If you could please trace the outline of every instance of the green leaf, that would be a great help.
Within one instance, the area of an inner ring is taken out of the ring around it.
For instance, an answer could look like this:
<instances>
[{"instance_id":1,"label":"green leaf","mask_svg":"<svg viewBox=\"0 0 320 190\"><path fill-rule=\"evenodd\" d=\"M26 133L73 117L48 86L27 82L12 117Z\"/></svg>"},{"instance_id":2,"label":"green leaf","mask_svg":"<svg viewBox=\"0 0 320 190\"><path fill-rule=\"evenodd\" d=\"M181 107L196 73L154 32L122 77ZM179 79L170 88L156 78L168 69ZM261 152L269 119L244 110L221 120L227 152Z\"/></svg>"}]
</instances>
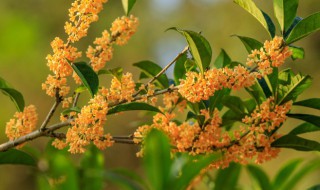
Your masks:
<instances>
[{"instance_id":1,"label":"green leaf","mask_svg":"<svg viewBox=\"0 0 320 190\"><path fill-rule=\"evenodd\" d=\"M10 150L4 152L0 152L0 164L6 164L23 165L36 166L37 164L35 159L28 154L22 151L14 149L10 149Z\"/></svg>"},{"instance_id":2,"label":"green leaf","mask_svg":"<svg viewBox=\"0 0 320 190\"><path fill-rule=\"evenodd\" d=\"M284 31L284 36L283 34L284 39L287 39L288 36L291 32L294 27L304 18L297 16L296 16L292 24L288 30L286 31Z\"/></svg>"},{"instance_id":3,"label":"green leaf","mask_svg":"<svg viewBox=\"0 0 320 190\"><path fill-rule=\"evenodd\" d=\"M277 81L279 80L278 77L278 69L279 68L275 67L274 66L273 71L269 76L268 74L266 78L265 76L265 80L269 88L270 90L271 88L272 94L275 97L277 97L277 91L279 82Z\"/></svg>"},{"instance_id":4,"label":"green leaf","mask_svg":"<svg viewBox=\"0 0 320 190\"><path fill-rule=\"evenodd\" d=\"M161 190L166 189L167 186L170 185L169 182L170 169L172 164L170 157L170 149L169 138L162 133L158 130L152 129L148 134L145 140L144 159L144 167L146 171L147 177L150 183L154 190Z\"/></svg>"},{"instance_id":5,"label":"green leaf","mask_svg":"<svg viewBox=\"0 0 320 190\"><path fill-rule=\"evenodd\" d=\"M235 122L242 122L243 115L233 112L235 111L229 110L225 112L222 117L222 126L226 127L228 131L230 129Z\"/></svg>"},{"instance_id":6,"label":"green leaf","mask_svg":"<svg viewBox=\"0 0 320 190\"><path fill-rule=\"evenodd\" d=\"M307 189L308 190L320 190L320 184L316 184L318 185L315 185Z\"/></svg>"},{"instance_id":7,"label":"green leaf","mask_svg":"<svg viewBox=\"0 0 320 190\"><path fill-rule=\"evenodd\" d=\"M314 32L318 31L320 28L320 11L309 16L297 23L288 36L287 40L286 38L286 43L289 44L290 44L303 38L309 35Z\"/></svg>"},{"instance_id":8,"label":"green leaf","mask_svg":"<svg viewBox=\"0 0 320 190\"><path fill-rule=\"evenodd\" d=\"M266 96L262 88L256 79L256 83L253 85L249 87L245 88L245 89L251 96L255 100L257 104L261 104L265 99L266 101Z\"/></svg>"},{"instance_id":9,"label":"green leaf","mask_svg":"<svg viewBox=\"0 0 320 190\"><path fill-rule=\"evenodd\" d=\"M272 147L283 148L288 148L297 150L302 151L320 151L320 143L319 143L315 141L302 138L294 135L289 134L281 137L272 143Z\"/></svg>"},{"instance_id":10,"label":"green leaf","mask_svg":"<svg viewBox=\"0 0 320 190\"><path fill-rule=\"evenodd\" d=\"M7 81L0 77L0 88L12 88L12 87Z\"/></svg>"},{"instance_id":11,"label":"green leaf","mask_svg":"<svg viewBox=\"0 0 320 190\"><path fill-rule=\"evenodd\" d=\"M310 132L320 131L320 127L317 126L307 122L305 122L296 127L288 133L292 135L297 135Z\"/></svg>"},{"instance_id":12,"label":"green leaf","mask_svg":"<svg viewBox=\"0 0 320 190\"><path fill-rule=\"evenodd\" d=\"M85 88L87 87L83 85L83 84L79 86L75 89L76 94L77 93L81 93L89 89Z\"/></svg>"},{"instance_id":13,"label":"green leaf","mask_svg":"<svg viewBox=\"0 0 320 190\"><path fill-rule=\"evenodd\" d=\"M65 115L67 115L72 112L80 113L81 111L82 110L78 107L71 107L73 108L69 108L65 110L60 114Z\"/></svg>"},{"instance_id":14,"label":"green leaf","mask_svg":"<svg viewBox=\"0 0 320 190\"><path fill-rule=\"evenodd\" d=\"M272 21L268 15L258 8L252 0L234 0L234 2L240 6L248 12L258 20L268 32L271 37L273 38L275 35L275 27Z\"/></svg>"},{"instance_id":15,"label":"green leaf","mask_svg":"<svg viewBox=\"0 0 320 190\"><path fill-rule=\"evenodd\" d=\"M236 188L240 174L241 169L241 165L239 164L234 163L230 163L229 167L224 169L219 169L217 175L216 174L215 185L214 190L227 190L236 189Z\"/></svg>"},{"instance_id":16,"label":"green leaf","mask_svg":"<svg viewBox=\"0 0 320 190\"><path fill-rule=\"evenodd\" d=\"M197 64L195 63L196 62L190 59L187 59L184 64L184 67L186 72L190 72L191 71L196 72L197 66Z\"/></svg>"},{"instance_id":17,"label":"green leaf","mask_svg":"<svg viewBox=\"0 0 320 190\"><path fill-rule=\"evenodd\" d=\"M82 176L81 177L81 189L86 190L103 189L104 177L103 178L104 166L104 158L103 154L98 148L91 144L84 154L81 161Z\"/></svg>"},{"instance_id":18,"label":"green leaf","mask_svg":"<svg viewBox=\"0 0 320 190\"><path fill-rule=\"evenodd\" d=\"M173 74L174 76L174 80L177 85L180 84L180 80L178 79L184 79L185 77L186 72L185 67L184 65L187 59L187 53L185 53L181 55L175 63Z\"/></svg>"},{"instance_id":19,"label":"green leaf","mask_svg":"<svg viewBox=\"0 0 320 190\"><path fill-rule=\"evenodd\" d=\"M266 79L268 79L266 76L265 78L257 79L257 80L263 91L263 92L267 98L271 96L272 96L272 92L271 91L272 87L273 86L269 87Z\"/></svg>"},{"instance_id":20,"label":"green leaf","mask_svg":"<svg viewBox=\"0 0 320 190\"><path fill-rule=\"evenodd\" d=\"M308 107L310 108L319 109L320 111L320 98L310 98L312 99L301 100L303 101L294 102L293 105L300 106Z\"/></svg>"},{"instance_id":21,"label":"green leaf","mask_svg":"<svg viewBox=\"0 0 320 190\"><path fill-rule=\"evenodd\" d=\"M320 163L318 159L312 161L310 161L306 164L308 165L303 165L299 171L295 172L293 176L290 179L283 187L283 189L288 190L292 189L297 186L298 183L304 179L304 177L308 175L308 174L317 170L319 170L320 166Z\"/></svg>"},{"instance_id":22,"label":"green leaf","mask_svg":"<svg viewBox=\"0 0 320 190\"><path fill-rule=\"evenodd\" d=\"M129 102L131 103L121 104L111 108L108 112L107 115L109 115L125 111L127 111L142 110L155 112L162 113L159 109L146 103L140 102Z\"/></svg>"},{"instance_id":23,"label":"green leaf","mask_svg":"<svg viewBox=\"0 0 320 190\"><path fill-rule=\"evenodd\" d=\"M136 0L122 0L122 4L126 15L128 16L131 10L136 2Z\"/></svg>"},{"instance_id":24,"label":"green leaf","mask_svg":"<svg viewBox=\"0 0 320 190\"><path fill-rule=\"evenodd\" d=\"M4 94L10 97L10 98L14 103L18 111L21 112L24 110L25 104L23 96L20 92L12 88L2 87L0 87L0 91Z\"/></svg>"},{"instance_id":25,"label":"green leaf","mask_svg":"<svg viewBox=\"0 0 320 190\"><path fill-rule=\"evenodd\" d=\"M286 102L291 100L295 100L301 93L309 87L311 86L312 80L310 76L303 76L300 74L294 75L291 70L286 70L284 71L279 73L279 83L278 98L278 102L280 105L285 103Z\"/></svg>"},{"instance_id":26,"label":"green leaf","mask_svg":"<svg viewBox=\"0 0 320 190\"><path fill-rule=\"evenodd\" d=\"M203 74L207 67L209 67L211 61L212 55L212 50L210 45L208 41L200 34L193 31L188 30L184 30L173 27L168 29L169 30L173 30L177 31L183 35L185 37L190 49L190 51L201 73Z\"/></svg>"},{"instance_id":27,"label":"green leaf","mask_svg":"<svg viewBox=\"0 0 320 190\"><path fill-rule=\"evenodd\" d=\"M160 66L153 62L149 61L143 61L135 63L134 62L133 66L137 67L142 70L145 74L151 78L155 77L162 69ZM155 85L161 88L161 89L168 88L169 86L169 81L166 75L165 74L161 74L155 81Z\"/></svg>"},{"instance_id":28,"label":"green leaf","mask_svg":"<svg viewBox=\"0 0 320 190\"><path fill-rule=\"evenodd\" d=\"M222 104L227 107L234 112L242 116L243 116L248 112L244 103L240 98L236 96L231 96L227 95L222 98Z\"/></svg>"},{"instance_id":29,"label":"green leaf","mask_svg":"<svg viewBox=\"0 0 320 190\"><path fill-rule=\"evenodd\" d=\"M304 49L300 47L290 46L289 47L289 48L292 53L291 57L292 57L293 60L298 59L304 59L305 54Z\"/></svg>"},{"instance_id":30,"label":"green leaf","mask_svg":"<svg viewBox=\"0 0 320 190\"><path fill-rule=\"evenodd\" d=\"M89 91L92 97L98 92L99 82L98 76L90 66L84 62L79 62L71 64L71 65L73 69L79 77L84 85Z\"/></svg>"},{"instance_id":31,"label":"green leaf","mask_svg":"<svg viewBox=\"0 0 320 190\"><path fill-rule=\"evenodd\" d=\"M291 114L287 114L287 116L293 118L302 120L308 122L317 126L320 127L320 116L318 116L307 114L295 114L289 113Z\"/></svg>"},{"instance_id":32,"label":"green leaf","mask_svg":"<svg viewBox=\"0 0 320 190\"><path fill-rule=\"evenodd\" d=\"M247 171L248 170L251 177L257 181L259 185L262 190L271 190L272 188L268 175L261 169L258 167L254 165L249 164L247 167Z\"/></svg>"},{"instance_id":33,"label":"green leaf","mask_svg":"<svg viewBox=\"0 0 320 190\"><path fill-rule=\"evenodd\" d=\"M287 31L293 22L295 18L298 6L299 0L274 0L274 7L275 15L280 25L282 31Z\"/></svg>"},{"instance_id":34,"label":"green leaf","mask_svg":"<svg viewBox=\"0 0 320 190\"><path fill-rule=\"evenodd\" d=\"M115 173L113 174L118 174L120 176L124 176L122 177L130 179L133 183L135 183L140 185L146 189L144 190L149 189L147 185L145 180L136 173L135 172L128 169L122 168L115 168L117 169L113 169L109 172Z\"/></svg>"},{"instance_id":35,"label":"green leaf","mask_svg":"<svg viewBox=\"0 0 320 190\"><path fill-rule=\"evenodd\" d=\"M120 81L121 81L123 73L123 68L121 67L117 67L112 69L106 70L100 70L98 71L98 75L107 74L107 75L111 75L115 77Z\"/></svg>"},{"instance_id":36,"label":"green leaf","mask_svg":"<svg viewBox=\"0 0 320 190\"><path fill-rule=\"evenodd\" d=\"M251 51L256 49L259 50L262 46L263 48L263 44L257 40L249 37L242 36L236 35L232 35L238 37L241 41L245 47L248 53L249 53L253 52Z\"/></svg>"},{"instance_id":37,"label":"green leaf","mask_svg":"<svg viewBox=\"0 0 320 190\"><path fill-rule=\"evenodd\" d=\"M120 189L127 190L143 190L143 188L134 180L132 176L128 176L123 174L123 172L116 171L112 170L113 171L106 171L104 176L105 176L106 179L112 183L117 185ZM145 189L147 189L146 187Z\"/></svg>"},{"instance_id":38,"label":"green leaf","mask_svg":"<svg viewBox=\"0 0 320 190\"><path fill-rule=\"evenodd\" d=\"M221 51L217 58L216 59L214 63L214 66L217 68L221 68L226 67L229 63L230 65L231 59L227 53L226 53L224 49L221 49Z\"/></svg>"},{"instance_id":39,"label":"green leaf","mask_svg":"<svg viewBox=\"0 0 320 190\"><path fill-rule=\"evenodd\" d=\"M294 171L297 167L302 161L302 159L294 159L287 163L279 170L274 179L273 184L273 189L283 189L283 187L282 187L288 180L293 173Z\"/></svg>"},{"instance_id":40,"label":"green leaf","mask_svg":"<svg viewBox=\"0 0 320 190\"><path fill-rule=\"evenodd\" d=\"M209 106L210 114L215 108L219 108L217 109L221 110L223 106L222 102L222 98L225 96L229 95L231 93L231 89L226 88L222 88L224 89L219 90L214 93L214 95L209 98L209 102L210 102Z\"/></svg>"}]
</instances>

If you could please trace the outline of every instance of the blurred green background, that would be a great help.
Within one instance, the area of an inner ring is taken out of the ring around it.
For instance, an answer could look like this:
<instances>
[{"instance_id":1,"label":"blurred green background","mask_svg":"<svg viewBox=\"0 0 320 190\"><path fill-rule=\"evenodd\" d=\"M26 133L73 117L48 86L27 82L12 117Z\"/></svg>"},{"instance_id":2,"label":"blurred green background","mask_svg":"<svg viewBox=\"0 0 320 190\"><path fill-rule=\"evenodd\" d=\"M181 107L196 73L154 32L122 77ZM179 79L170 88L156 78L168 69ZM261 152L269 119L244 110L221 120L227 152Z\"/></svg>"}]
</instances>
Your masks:
<instances>
[{"instance_id":1,"label":"blurred green background","mask_svg":"<svg viewBox=\"0 0 320 190\"><path fill-rule=\"evenodd\" d=\"M225 49L233 60L245 62L247 54L240 41L231 35L235 34L252 37L262 41L268 39L267 34L259 23L252 17L231 1L223 0L152 0L146 1L138 0L132 12L135 16L139 16L140 24L137 34L130 40L128 45L121 47L116 47L113 60L107 64L108 69L121 66L127 71L135 73L137 78L138 70L131 64L143 60L151 60L164 66L178 54L185 46L184 39L174 31L165 32L166 29L173 26L196 31L201 31L211 44L214 58L219 54L221 48ZM45 58L51 51L50 42L57 36L66 39L64 32L64 23L68 18L68 10L72 0L57 0L53 1L39 0L27 0L23 1L11 0L1 0L0 5L0 76L8 81L13 86L23 94L27 105L34 104L38 110L40 123L43 120L54 100L48 97L41 88L41 83L44 82L49 72ZM305 48L306 56L304 60L289 61L285 66L312 76L314 80L312 87L306 93L302 95L301 99L309 97L320 97L320 77L319 73L320 55L320 31L295 44ZM0 166L0 189L35 189L34 169L22 166ZM90 45L96 36L100 36L102 30L110 27L112 20L123 15L121 0L109 0L100 16L100 20L91 26L88 36L75 45L84 51ZM106 165L107 169L118 167L123 167L139 171L139 160L135 156L138 147L131 145L117 145L105 151ZM151 118L139 113L127 113L114 117L110 117L106 126L108 131L115 135L127 135L132 133L141 122ZM278 158L262 165L273 176L276 169L289 159L296 157L315 157L316 153L302 153L284 149ZM0 135L0 141L3 142L7 140L4 134L5 124L12 116L16 110L14 106L5 95L0 95L0 126L3 131ZM300 1L298 13L302 18L320 10L319 0ZM273 18L272 1L265 1L257 0L256 4ZM49 139L38 139L30 144L43 151ZM304 182L300 187L304 187L319 181L319 172ZM290 120L282 131L291 130L290 126L298 124L298 120ZM57 113L51 123L57 122L58 114ZM87 97L83 96L80 102L85 103ZM318 135L309 137L319 140L319 132ZM103 78L105 84L109 84L108 78ZM172 76L170 69L167 75Z\"/></svg>"}]
</instances>

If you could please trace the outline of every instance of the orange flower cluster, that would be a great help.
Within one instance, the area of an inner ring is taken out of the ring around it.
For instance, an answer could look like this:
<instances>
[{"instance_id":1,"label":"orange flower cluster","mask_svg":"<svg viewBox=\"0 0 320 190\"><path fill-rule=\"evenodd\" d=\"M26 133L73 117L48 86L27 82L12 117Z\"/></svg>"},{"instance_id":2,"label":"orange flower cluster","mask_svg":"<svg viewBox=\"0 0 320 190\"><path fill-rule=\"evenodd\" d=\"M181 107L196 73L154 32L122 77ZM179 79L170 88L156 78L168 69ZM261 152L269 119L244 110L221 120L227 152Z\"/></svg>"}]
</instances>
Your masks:
<instances>
[{"instance_id":1,"label":"orange flower cluster","mask_svg":"<svg viewBox=\"0 0 320 190\"><path fill-rule=\"evenodd\" d=\"M214 68L207 71L202 75L196 72L187 72L185 80L181 80L181 86L179 89L179 93L190 102L198 102L202 100L206 100L210 98L209 97L214 95L214 92L223 88L228 88L236 90L242 88L249 87L255 83L255 78L260 78L265 75L272 73L272 67L277 67L281 66L284 62L291 54L291 52L287 46L282 47L283 45L283 39L280 37L276 37L271 41L267 41L264 43L264 47L259 50L255 50L248 56L247 63L248 66L253 66L254 63L256 63L260 72L251 72L246 68L240 65L235 67L232 69L226 67L219 69Z\"/></svg>"},{"instance_id":2,"label":"orange flower cluster","mask_svg":"<svg viewBox=\"0 0 320 190\"><path fill-rule=\"evenodd\" d=\"M186 80L181 80L181 86L178 91L185 98L189 101L195 103L193 102L198 102L202 100L208 100L210 96L214 95L215 91L220 90L223 88L231 88L235 90L253 85L255 83L256 73L251 73L243 66L239 65L233 68L235 69L226 68L218 69L214 68L207 71L202 74L195 72L190 72L186 73Z\"/></svg>"},{"instance_id":3,"label":"orange flower cluster","mask_svg":"<svg viewBox=\"0 0 320 190\"><path fill-rule=\"evenodd\" d=\"M132 78L132 73L127 72L126 74L123 74L120 81L115 77L112 79L111 84L110 91L107 92L107 97L108 101L115 102L120 101L120 102L125 100L126 101L131 102L133 99L133 95L135 92L135 83Z\"/></svg>"},{"instance_id":4,"label":"orange flower cluster","mask_svg":"<svg viewBox=\"0 0 320 190\"><path fill-rule=\"evenodd\" d=\"M26 107L25 107L23 112L16 112L14 115L15 119L10 119L10 120L6 125L6 130L5 132L7 136L10 140L13 140L20 137L30 133L31 132L35 129L38 119L38 115L36 111L36 107L34 105L30 105Z\"/></svg>"},{"instance_id":5,"label":"orange flower cluster","mask_svg":"<svg viewBox=\"0 0 320 190\"><path fill-rule=\"evenodd\" d=\"M110 29L112 37L114 38L116 37L115 43L118 45L123 45L127 43L127 42L130 38L136 31L138 24L138 19L132 15L130 17L126 17L124 16L120 18L118 18L112 23L112 27Z\"/></svg>"},{"instance_id":6,"label":"orange flower cluster","mask_svg":"<svg viewBox=\"0 0 320 190\"><path fill-rule=\"evenodd\" d=\"M252 66L257 63L258 69L262 74L262 75L266 75L271 74L273 70L272 67L278 67L282 65L284 63L285 59L291 56L292 52L290 51L288 46L284 46L284 42L282 37L280 37L276 36L272 41L265 41L264 45L262 46L264 47L259 50L253 50L251 54L249 56L248 54L247 63L245 63L249 66Z\"/></svg>"},{"instance_id":7,"label":"orange flower cluster","mask_svg":"<svg viewBox=\"0 0 320 190\"><path fill-rule=\"evenodd\" d=\"M91 23L97 21L98 19L98 14L103 8L103 3L107 3L107 0L74 0L76 1L72 3L72 7L69 10L69 19L70 20L65 23L65 31L68 35L68 41L73 42L79 41L82 37L86 36Z\"/></svg>"},{"instance_id":8,"label":"orange flower cluster","mask_svg":"<svg viewBox=\"0 0 320 190\"><path fill-rule=\"evenodd\" d=\"M104 127L103 127L106 122L108 109L108 105L106 97L100 93L90 100L88 105L83 107L80 112L77 116L72 124L72 127L68 129L65 142L58 139L56 139L53 143L54 146L60 149L65 147L68 143L70 147L69 150L72 153L83 153L85 150L85 146L89 145L91 141L100 149L104 149L108 147L112 146L113 142L110 134L104 134Z\"/></svg>"},{"instance_id":9,"label":"orange flower cluster","mask_svg":"<svg viewBox=\"0 0 320 190\"><path fill-rule=\"evenodd\" d=\"M172 120L176 117L174 113L155 114L152 125L145 125L138 128L134 135L136 143L143 143L142 140L152 128L156 128L167 134L171 140L171 144L175 147L174 152L188 152L193 155L202 154L208 154L216 152L221 152L223 156L221 159L211 164L211 167L223 168L228 166L230 162L238 162L245 164L251 159L255 158L256 163L261 163L278 155L279 149L270 147L272 142L280 136L275 133L269 133L278 127L286 120L286 113L288 113L291 107L291 102L286 103L283 105L275 105L273 97L271 97L264 102L254 110L250 117L248 116L243 119L243 122L248 125L247 127L241 126L240 129L231 131L225 131L221 126L221 119L219 116L219 112L216 108L213 112L211 117L208 110L201 110L201 115L205 116L204 126L201 126L197 123L188 123L186 122L179 125ZM136 154L141 157L143 154L143 149Z\"/></svg>"}]
</instances>

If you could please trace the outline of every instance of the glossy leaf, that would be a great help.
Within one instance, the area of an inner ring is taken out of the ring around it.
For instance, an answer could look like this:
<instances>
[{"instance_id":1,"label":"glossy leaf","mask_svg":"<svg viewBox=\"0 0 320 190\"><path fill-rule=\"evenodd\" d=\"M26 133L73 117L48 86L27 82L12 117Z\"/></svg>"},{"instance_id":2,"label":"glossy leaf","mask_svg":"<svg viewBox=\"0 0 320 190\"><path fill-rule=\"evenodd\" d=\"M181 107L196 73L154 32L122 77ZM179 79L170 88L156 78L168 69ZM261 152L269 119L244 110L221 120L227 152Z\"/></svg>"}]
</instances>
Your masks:
<instances>
[{"instance_id":1,"label":"glossy leaf","mask_svg":"<svg viewBox=\"0 0 320 190\"><path fill-rule=\"evenodd\" d=\"M262 46L263 48L263 44L257 40L249 37L242 36L236 35L232 35L238 37L241 41L245 47L248 53L250 53L253 51L251 50L257 49L259 50Z\"/></svg>"},{"instance_id":2,"label":"glossy leaf","mask_svg":"<svg viewBox=\"0 0 320 190\"><path fill-rule=\"evenodd\" d=\"M224 89L219 90L214 93L214 95L209 98L209 102L210 102L209 106L210 114L216 107L219 111L220 110L223 108L222 99L225 96L229 95L231 93L231 89L226 88L222 88Z\"/></svg>"},{"instance_id":3,"label":"glossy leaf","mask_svg":"<svg viewBox=\"0 0 320 190\"><path fill-rule=\"evenodd\" d=\"M278 98L278 102L280 105L286 102L291 100L295 100L301 93L309 87L310 87L312 82L311 77L307 75L308 76L299 75L301 74L294 75L291 70L286 70L280 73L279 74L279 83Z\"/></svg>"},{"instance_id":4,"label":"glossy leaf","mask_svg":"<svg viewBox=\"0 0 320 190\"><path fill-rule=\"evenodd\" d=\"M173 74L174 76L174 80L177 85L180 84L180 80L178 79L184 79L185 77L186 72L185 67L184 65L187 59L187 53L185 53L181 55L175 63Z\"/></svg>"},{"instance_id":5,"label":"glossy leaf","mask_svg":"<svg viewBox=\"0 0 320 190\"><path fill-rule=\"evenodd\" d=\"M272 89L273 87L268 85L267 80L265 79L269 79L267 77L265 78L257 79L258 82L263 91L263 92L267 98L271 96L272 96Z\"/></svg>"},{"instance_id":6,"label":"glossy leaf","mask_svg":"<svg viewBox=\"0 0 320 190\"><path fill-rule=\"evenodd\" d=\"M275 15L280 25L282 31L287 31L293 22L296 15L297 10L298 6L299 0L274 0L274 7Z\"/></svg>"},{"instance_id":7,"label":"glossy leaf","mask_svg":"<svg viewBox=\"0 0 320 190\"><path fill-rule=\"evenodd\" d=\"M272 147L283 148L288 148L297 150L302 151L320 151L320 143L315 141L302 138L294 135L289 134L281 137L272 143Z\"/></svg>"},{"instance_id":8,"label":"glossy leaf","mask_svg":"<svg viewBox=\"0 0 320 190\"><path fill-rule=\"evenodd\" d=\"M305 54L304 49L300 47L290 46L289 47L289 48L292 53L291 57L292 57L293 60L298 59L304 59Z\"/></svg>"},{"instance_id":9,"label":"glossy leaf","mask_svg":"<svg viewBox=\"0 0 320 190\"><path fill-rule=\"evenodd\" d=\"M292 135L297 135L310 132L320 131L320 127L317 126L307 122L305 122L296 127L288 133Z\"/></svg>"},{"instance_id":10,"label":"glossy leaf","mask_svg":"<svg viewBox=\"0 0 320 190\"><path fill-rule=\"evenodd\" d=\"M287 116L293 118L302 120L308 122L317 126L318 127L320 127L320 116L318 116L307 114L297 114L289 113L291 114L287 114Z\"/></svg>"},{"instance_id":11,"label":"glossy leaf","mask_svg":"<svg viewBox=\"0 0 320 190\"><path fill-rule=\"evenodd\" d=\"M247 112L246 107L244 103L241 99L242 98L240 98L236 96L229 96L227 95L222 98L222 104L227 107L234 112L241 115L245 115Z\"/></svg>"},{"instance_id":12,"label":"glossy leaf","mask_svg":"<svg viewBox=\"0 0 320 190\"><path fill-rule=\"evenodd\" d=\"M293 174L293 175L287 182L283 187L283 189L287 190L288 189L292 189L297 186L298 183L303 180L306 176L312 172L319 170L320 166L320 163L318 159L310 161L305 165L302 166L304 167L300 167L302 168Z\"/></svg>"},{"instance_id":13,"label":"glossy leaf","mask_svg":"<svg viewBox=\"0 0 320 190\"><path fill-rule=\"evenodd\" d=\"M162 69L160 66L153 62L149 61L142 61L140 62L134 63L133 66L137 67L142 70L145 74L151 78L152 78L158 74ZM170 87L169 86L169 81L166 75L165 74L161 74L155 81L155 85L162 89Z\"/></svg>"},{"instance_id":14,"label":"glossy leaf","mask_svg":"<svg viewBox=\"0 0 320 190\"><path fill-rule=\"evenodd\" d=\"M320 11L309 16L302 20L298 23L296 25L292 30L288 36L285 43L290 44L303 38L309 35L314 32L318 31L320 28Z\"/></svg>"},{"instance_id":15,"label":"glossy leaf","mask_svg":"<svg viewBox=\"0 0 320 190\"><path fill-rule=\"evenodd\" d=\"M261 104L265 99L266 101L266 96L262 88L257 80L256 79L256 83L253 85L244 89L250 94L252 98L254 98L257 104Z\"/></svg>"},{"instance_id":16,"label":"glossy leaf","mask_svg":"<svg viewBox=\"0 0 320 190\"><path fill-rule=\"evenodd\" d=\"M251 0L234 0L234 2L240 6L248 12L258 20L263 26L267 31L272 38L274 37L275 33L275 27L272 21L269 16L257 7L255 3Z\"/></svg>"},{"instance_id":17,"label":"glossy leaf","mask_svg":"<svg viewBox=\"0 0 320 190\"><path fill-rule=\"evenodd\" d=\"M126 15L128 16L133 7L136 2L136 0L122 0L122 4Z\"/></svg>"},{"instance_id":18,"label":"glossy leaf","mask_svg":"<svg viewBox=\"0 0 320 190\"><path fill-rule=\"evenodd\" d=\"M129 102L131 103L121 104L111 108L108 112L107 115L109 115L121 112L127 111L142 110L155 112L162 113L159 109L146 103L140 102Z\"/></svg>"},{"instance_id":19,"label":"glossy leaf","mask_svg":"<svg viewBox=\"0 0 320 190\"><path fill-rule=\"evenodd\" d=\"M287 39L288 36L291 32L294 27L304 18L297 16L296 16L292 24L288 30L286 31L284 31L284 36L283 34L284 39Z\"/></svg>"},{"instance_id":20,"label":"glossy leaf","mask_svg":"<svg viewBox=\"0 0 320 190\"><path fill-rule=\"evenodd\" d=\"M300 101L294 102L293 105L300 106L308 107L310 108L319 109L320 111L320 98L310 98L312 99L308 99Z\"/></svg>"},{"instance_id":21,"label":"glossy leaf","mask_svg":"<svg viewBox=\"0 0 320 190\"><path fill-rule=\"evenodd\" d=\"M158 130L152 129L148 134L145 140L144 161L143 160L145 170L152 189L159 190L168 189L165 187L169 187L169 181L170 169L172 162L170 158L170 146L168 137Z\"/></svg>"},{"instance_id":22,"label":"glossy leaf","mask_svg":"<svg viewBox=\"0 0 320 190\"><path fill-rule=\"evenodd\" d=\"M283 186L286 183L293 173L298 166L302 161L302 159L294 159L287 163L279 170L274 179L273 184L273 189L283 189L282 185Z\"/></svg>"},{"instance_id":23,"label":"glossy leaf","mask_svg":"<svg viewBox=\"0 0 320 190\"><path fill-rule=\"evenodd\" d=\"M265 77L265 80L269 88L270 90L271 88L272 94L275 97L277 97L277 91L279 82L278 75L279 71L278 73L278 69L276 66L274 69L273 67L273 72Z\"/></svg>"},{"instance_id":24,"label":"glossy leaf","mask_svg":"<svg viewBox=\"0 0 320 190\"><path fill-rule=\"evenodd\" d=\"M2 87L0 87L0 91L4 94L8 96L9 96L9 97L14 103L18 111L21 112L24 110L25 104L23 96L20 92L12 88Z\"/></svg>"},{"instance_id":25,"label":"glossy leaf","mask_svg":"<svg viewBox=\"0 0 320 190\"><path fill-rule=\"evenodd\" d=\"M203 74L207 67L209 67L211 61L212 55L212 50L210 45L208 41L200 34L193 31L188 30L184 30L173 27L168 29L169 30L173 30L177 31L182 34L185 38L189 46L190 51L201 73Z\"/></svg>"},{"instance_id":26,"label":"glossy leaf","mask_svg":"<svg viewBox=\"0 0 320 190\"><path fill-rule=\"evenodd\" d=\"M84 85L89 91L92 97L98 92L99 82L98 76L90 66L84 62L79 62L71 64L71 65L73 69L79 77Z\"/></svg>"},{"instance_id":27,"label":"glossy leaf","mask_svg":"<svg viewBox=\"0 0 320 190\"><path fill-rule=\"evenodd\" d=\"M230 65L231 59L227 53L226 53L224 49L221 49L221 51L217 58L216 59L214 63L214 66L217 68L221 68L226 67L229 63Z\"/></svg>"},{"instance_id":28,"label":"glossy leaf","mask_svg":"<svg viewBox=\"0 0 320 190\"><path fill-rule=\"evenodd\" d=\"M248 169L250 175L254 180L258 182L259 186L262 190L268 190L272 189L272 188L268 175L260 168L254 165L248 165L247 167L247 171Z\"/></svg>"},{"instance_id":29,"label":"glossy leaf","mask_svg":"<svg viewBox=\"0 0 320 190\"><path fill-rule=\"evenodd\" d=\"M214 190L227 190L236 189L239 177L240 176L241 166L240 164L232 163L230 163L229 167L223 169L219 169L217 175L216 174L215 185Z\"/></svg>"},{"instance_id":30,"label":"glossy leaf","mask_svg":"<svg viewBox=\"0 0 320 190\"><path fill-rule=\"evenodd\" d=\"M82 186L81 184L81 189L85 190L102 189L103 189L104 179L103 173L104 171L104 156L102 152L96 147L94 145L90 145L90 147L85 152L82 158L81 163L80 165L82 170L81 180Z\"/></svg>"},{"instance_id":31,"label":"glossy leaf","mask_svg":"<svg viewBox=\"0 0 320 190\"><path fill-rule=\"evenodd\" d=\"M22 151L14 149L10 149L10 150L4 152L0 152L0 164L6 164L23 165L36 166L37 164L34 158L28 154Z\"/></svg>"}]
</instances>

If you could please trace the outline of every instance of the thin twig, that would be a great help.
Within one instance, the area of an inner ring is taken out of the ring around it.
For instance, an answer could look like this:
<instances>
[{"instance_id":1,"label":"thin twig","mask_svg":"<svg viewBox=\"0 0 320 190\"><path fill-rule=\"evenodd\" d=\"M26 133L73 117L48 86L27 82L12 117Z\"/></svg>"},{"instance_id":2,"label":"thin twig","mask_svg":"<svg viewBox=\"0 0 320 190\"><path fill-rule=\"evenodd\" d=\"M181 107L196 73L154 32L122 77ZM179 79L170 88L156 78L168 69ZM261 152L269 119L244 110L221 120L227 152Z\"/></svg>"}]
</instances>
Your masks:
<instances>
[{"instance_id":1,"label":"thin twig","mask_svg":"<svg viewBox=\"0 0 320 190\"><path fill-rule=\"evenodd\" d=\"M72 106L72 107L76 107L80 94L81 93L76 93L75 98L74 96L74 100Z\"/></svg>"},{"instance_id":2,"label":"thin twig","mask_svg":"<svg viewBox=\"0 0 320 190\"><path fill-rule=\"evenodd\" d=\"M56 98L55 101L48 114L47 115L40 128L41 131L45 130L45 129L51 118L56 110L56 109L62 100L62 99L59 94L59 90L60 89L56 88L56 96L55 94Z\"/></svg>"}]
</instances>

